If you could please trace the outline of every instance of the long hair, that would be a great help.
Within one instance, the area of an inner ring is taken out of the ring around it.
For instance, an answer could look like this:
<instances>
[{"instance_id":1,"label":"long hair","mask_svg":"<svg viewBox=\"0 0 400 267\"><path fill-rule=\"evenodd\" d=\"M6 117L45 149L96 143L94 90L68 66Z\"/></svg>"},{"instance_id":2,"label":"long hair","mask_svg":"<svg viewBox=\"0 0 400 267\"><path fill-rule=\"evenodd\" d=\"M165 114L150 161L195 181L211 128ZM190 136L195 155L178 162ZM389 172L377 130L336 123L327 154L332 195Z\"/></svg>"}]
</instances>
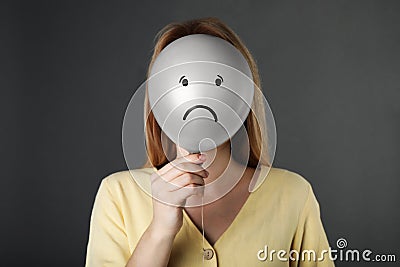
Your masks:
<instances>
[{"instance_id":1,"label":"long hair","mask_svg":"<svg viewBox=\"0 0 400 267\"><path fill-rule=\"evenodd\" d=\"M153 53L147 74L147 78L149 77L151 68L155 60L164 47L172 42L182 37L193 34L206 34L221 38L229 42L237 49L241 52L247 61L253 76L253 81L256 86L252 107L249 114L244 123L248 138L249 150L249 156L245 164L250 167L256 167L259 163L268 164L267 153L262 149L265 149L265 141L262 137L265 125L265 120L263 99L260 94L261 83L257 66L255 61L247 48L240 39L236 33L220 20L212 17L208 17L181 22L174 22L167 25L159 31L155 38L155 44ZM176 155L176 146L162 131L156 120L152 111L151 112L146 89L144 113L146 125L145 132L148 159L144 167L153 167L160 168L169 162L166 155Z\"/></svg>"}]
</instances>

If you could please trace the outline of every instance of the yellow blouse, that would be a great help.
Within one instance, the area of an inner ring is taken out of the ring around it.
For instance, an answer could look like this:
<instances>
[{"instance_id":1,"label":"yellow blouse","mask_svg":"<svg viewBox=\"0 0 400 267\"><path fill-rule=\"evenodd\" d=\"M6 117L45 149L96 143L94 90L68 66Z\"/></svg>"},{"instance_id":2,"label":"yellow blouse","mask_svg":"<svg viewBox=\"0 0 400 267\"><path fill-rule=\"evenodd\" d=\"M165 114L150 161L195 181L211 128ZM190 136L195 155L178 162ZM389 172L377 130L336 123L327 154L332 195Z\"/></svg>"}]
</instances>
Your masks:
<instances>
[{"instance_id":1,"label":"yellow blouse","mask_svg":"<svg viewBox=\"0 0 400 267\"><path fill-rule=\"evenodd\" d=\"M320 219L319 205L308 182L300 175L290 171L273 167L268 174L264 182L250 195L232 223L212 247L207 241L204 242L207 250L203 251L202 235L185 211L183 225L174 241L168 266L178 267L199 266L303 266L334 266L333 262L324 250L328 251L329 244ZM152 220L152 198L140 188L133 178L140 179L140 184L150 188L150 175L155 171L154 167L134 170L117 172L106 177L102 180L96 196L90 221L90 230L86 258L86 267L108 267L125 266L140 238Z\"/></svg>"}]
</instances>

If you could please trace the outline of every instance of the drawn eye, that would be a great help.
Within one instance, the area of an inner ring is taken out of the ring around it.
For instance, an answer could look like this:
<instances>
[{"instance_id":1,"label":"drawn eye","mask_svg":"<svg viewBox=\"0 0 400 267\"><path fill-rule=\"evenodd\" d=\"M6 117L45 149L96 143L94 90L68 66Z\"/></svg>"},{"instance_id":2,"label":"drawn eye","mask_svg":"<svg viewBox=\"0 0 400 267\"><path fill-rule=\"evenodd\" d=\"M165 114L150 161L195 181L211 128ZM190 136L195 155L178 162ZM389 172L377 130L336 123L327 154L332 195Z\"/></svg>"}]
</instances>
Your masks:
<instances>
[{"instance_id":1,"label":"drawn eye","mask_svg":"<svg viewBox=\"0 0 400 267\"><path fill-rule=\"evenodd\" d=\"M218 75L217 74L218 78L216 78L215 83L217 86L220 86L223 81L223 80L222 76Z\"/></svg>"},{"instance_id":2,"label":"drawn eye","mask_svg":"<svg viewBox=\"0 0 400 267\"><path fill-rule=\"evenodd\" d=\"M179 81L180 84L181 82L183 86L187 86L188 84L188 78L187 80L186 76L182 76Z\"/></svg>"}]
</instances>

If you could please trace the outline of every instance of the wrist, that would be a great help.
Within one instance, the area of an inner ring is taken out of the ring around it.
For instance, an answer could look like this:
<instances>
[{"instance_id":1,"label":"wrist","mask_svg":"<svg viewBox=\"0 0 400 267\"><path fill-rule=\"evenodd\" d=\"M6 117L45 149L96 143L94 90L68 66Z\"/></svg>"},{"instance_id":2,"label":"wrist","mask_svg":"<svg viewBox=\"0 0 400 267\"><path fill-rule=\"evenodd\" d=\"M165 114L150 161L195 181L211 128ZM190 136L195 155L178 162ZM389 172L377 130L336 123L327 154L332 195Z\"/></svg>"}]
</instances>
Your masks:
<instances>
[{"instance_id":1,"label":"wrist","mask_svg":"<svg viewBox=\"0 0 400 267\"><path fill-rule=\"evenodd\" d=\"M174 240L175 236L176 236L177 232L173 231L169 231L160 226L153 221L152 221L148 228L149 234L152 239L160 241L163 240Z\"/></svg>"}]
</instances>

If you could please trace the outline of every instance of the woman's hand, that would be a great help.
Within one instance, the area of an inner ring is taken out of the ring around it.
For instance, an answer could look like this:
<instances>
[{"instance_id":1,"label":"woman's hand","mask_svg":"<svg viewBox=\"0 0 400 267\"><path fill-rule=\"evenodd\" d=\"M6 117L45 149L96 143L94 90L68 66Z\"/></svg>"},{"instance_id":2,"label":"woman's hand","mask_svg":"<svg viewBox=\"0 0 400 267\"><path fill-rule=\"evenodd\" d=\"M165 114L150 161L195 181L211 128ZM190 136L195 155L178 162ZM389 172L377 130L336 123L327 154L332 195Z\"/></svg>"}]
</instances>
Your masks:
<instances>
[{"instance_id":1,"label":"woman's hand","mask_svg":"<svg viewBox=\"0 0 400 267\"><path fill-rule=\"evenodd\" d=\"M151 181L153 200L153 218L151 227L153 231L158 234L163 235L175 236L181 228L183 221L183 216L182 207L186 203L186 199L193 195L197 195L201 196L203 193L204 178L208 177L208 172L200 166L206 159L204 154L192 154L178 158L166 165L151 176Z\"/></svg>"},{"instance_id":2,"label":"woman's hand","mask_svg":"<svg viewBox=\"0 0 400 267\"><path fill-rule=\"evenodd\" d=\"M195 154L191 154L183 157L178 158L166 165L151 176L151 183L153 198L153 220L140 239L127 264L126 267L141 266L167 266L174 239L176 235L182 226L183 220L183 215L182 206L186 203L186 199L193 195L203 195L204 178L208 177L208 172L200 166L205 160L205 155Z\"/></svg>"}]
</instances>

